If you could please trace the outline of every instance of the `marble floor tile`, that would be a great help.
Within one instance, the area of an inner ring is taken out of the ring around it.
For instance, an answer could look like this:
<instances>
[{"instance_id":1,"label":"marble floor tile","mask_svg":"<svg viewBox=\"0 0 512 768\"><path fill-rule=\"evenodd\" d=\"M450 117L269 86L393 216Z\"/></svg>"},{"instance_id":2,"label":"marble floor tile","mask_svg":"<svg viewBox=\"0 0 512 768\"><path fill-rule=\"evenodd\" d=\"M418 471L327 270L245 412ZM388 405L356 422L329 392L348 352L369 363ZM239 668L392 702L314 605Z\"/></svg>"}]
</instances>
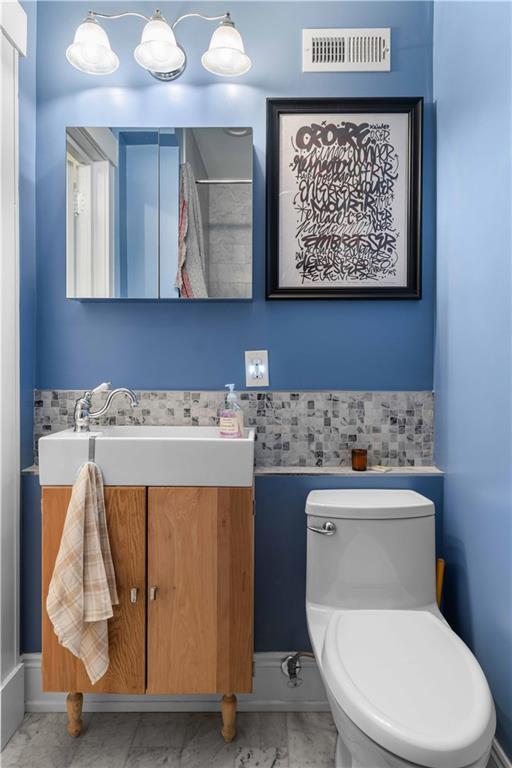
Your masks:
<instances>
[{"instance_id":1,"label":"marble floor tile","mask_svg":"<svg viewBox=\"0 0 512 768\"><path fill-rule=\"evenodd\" d=\"M256 747L261 747L261 738L260 713L256 713L238 712L236 720L236 729L237 727L236 742L240 745ZM222 727L222 722L219 715L218 724L218 732Z\"/></svg>"},{"instance_id":2,"label":"marble floor tile","mask_svg":"<svg viewBox=\"0 0 512 768\"><path fill-rule=\"evenodd\" d=\"M130 750L133 734L124 743L117 741L110 743L103 743L91 741L87 742L84 740L79 745L70 764L69 768L124 768Z\"/></svg>"},{"instance_id":3,"label":"marble floor tile","mask_svg":"<svg viewBox=\"0 0 512 768\"><path fill-rule=\"evenodd\" d=\"M172 749L165 747L133 747L129 753L125 764L125 768L179 768L180 764L180 749Z\"/></svg>"},{"instance_id":4,"label":"marble floor tile","mask_svg":"<svg viewBox=\"0 0 512 768\"><path fill-rule=\"evenodd\" d=\"M220 734L221 721L219 713L102 713L85 715L86 729L84 735L74 741L66 732L66 716L61 714L33 714L27 716L0 756L0 768L333 768L336 732L330 713L238 713L238 737L230 744L225 744Z\"/></svg>"},{"instance_id":5,"label":"marble floor tile","mask_svg":"<svg viewBox=\"0 0 512 768\"><path fill-rule=\"evenodd\" d=\"M237 753L234 764L234 768L288 768L288 757L287 750L274 747L260 748L248 748L240 747Z\"/></svg>"},{"instance_id":6,"label":"marble floor tile","mask_svg":"<svg viewBox=\"0 0 512 768\"><path fill-rule=\"evenodd\" d=\"M132 747L157 747L172 748L180 750L182 749L188 724L193 716L189 713L159 712L153 713L143 713L137 726L134 737Z\"/></svg>"},{"instance_id":7,"label":"marble floor tile","mask_svg":"<svg viewBox=\"0 0 512 768\"><path fill-rule=\"evenodd\" d=\"M67 720L67 716L63 713L36 713L26 715L22 724L18 730L16 736L18 736L33 748L46 747L69 746L70 738L66 730ZM87 729L91 716L85 713L83 717L84 725L84 729Z\"/></svg>"},{"instance_id":8,"label":"marble floor tile","mask_svg":"<svg viewBox=\"0 0 512 768\"><path fill-rule=\"evenodd\" d=\"M119 744L124 745L127 741L131 744L139 724L141 717L141 713L94 713L87 724L83 734L79 738L80 744L109 744L110 746Z\"/></svg>"},{"instance_id":9,"label":"marble floor tile","mask_svg":"<svg viewBox=\"0 0 512 768\"><path fill-rule=\"evenodd\" d=\"M27 745L26 741L22 735L18 731L12 737L0 755L0 764L1 768L17 768L19 765L22 753Z\"/></svg>"},{"instance_id":10,"label":"marble floor tile","mask_svg":"<svg viewBox=\"0 0 512 768\"><path fill-rule=\"evenodd\" d=\"M287 712L262 712L260 713L253 713L258 716L260 732L260 748L265 749L271 747L283 748L287 751L288 745Z\"/></svg>"},{"instance_id":11,"label":"marble floor tile","mask_svg":"<svg viewBox=\"0 0 512 768\"><path fill-rule=\"evenodd\" d=\"M197 713L190 721L186 730L184 746L182 751L180 768L223 768L233 768L238 748L236 740L228 745L224 742L220 733L221 724L218 713Z\"/></svg>"},{"instance_id":12,"label":"marble floor tile","mask_svg":"<svg viewBox=\"0 0 512 768\"><path fill-rule=\"evenodd\" d=\"M34 747L28 746L22 753L19 760L16 764L17 768L70 768L77 749L76 745L70 746L64 746L59 746ZM3 761L1 764L3 768Z\"/></svg>"},{"instance_id":13,"label":"marble floor tile","mask_svg":"<svg viewBox=\"0 0 512 768\"><path fill-rule=\"evenodd\" d=\"M289 768L333 768L336 739L336 730L330 713L307 712L307 713L287 713L289 756Z\"/></svg>"},{"instance_id":14,"label":"marble floor tile","mask_svg":"<svg viewBox=\"0 0 512 768\"><path fill-rule=\"evenodd\" d=\"M187 730L180 768L198 768L207 765L211 768L250 768L259 765L265 768L272 766L276 768L287 768L287 748L286 717L278 713L248 713L240 712L237 716L237 737L231 744L225 744L220 735L221 719L219 714L203 714L200 718L196 713ZM273 737L277 740L272 742Z\"/></svg>"}]
</instances>

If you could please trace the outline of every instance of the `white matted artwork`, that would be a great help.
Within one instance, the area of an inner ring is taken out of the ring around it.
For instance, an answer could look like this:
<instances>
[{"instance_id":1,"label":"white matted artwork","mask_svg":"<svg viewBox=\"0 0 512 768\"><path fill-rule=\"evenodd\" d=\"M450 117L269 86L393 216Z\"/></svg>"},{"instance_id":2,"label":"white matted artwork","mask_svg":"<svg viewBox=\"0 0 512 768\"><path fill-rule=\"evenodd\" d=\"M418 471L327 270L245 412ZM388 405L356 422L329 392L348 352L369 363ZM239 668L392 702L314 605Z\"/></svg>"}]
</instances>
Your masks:
<instances>
[{"instance_id":1,"label":"white matted artwork","mask_svg":"<svg viewBox=\"0 0 512 768\"><path fill-rule=\"evenodd\" d=\"M419 298L421 129L421 99L392 99L354 100L309 99L305 100L269 100L267 182L268 217L267 244L267 298Z\"/></svg>"}]
</instances>

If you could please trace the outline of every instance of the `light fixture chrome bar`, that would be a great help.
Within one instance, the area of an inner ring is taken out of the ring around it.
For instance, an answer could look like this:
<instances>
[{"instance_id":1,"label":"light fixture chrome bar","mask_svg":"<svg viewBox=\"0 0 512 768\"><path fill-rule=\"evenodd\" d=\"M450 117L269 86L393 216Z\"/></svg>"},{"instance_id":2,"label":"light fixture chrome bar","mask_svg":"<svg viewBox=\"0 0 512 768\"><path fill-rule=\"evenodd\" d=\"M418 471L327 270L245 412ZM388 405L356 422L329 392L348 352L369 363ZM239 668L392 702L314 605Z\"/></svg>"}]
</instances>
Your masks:
<instances>
[{"instance_id":1,"label":"light fixture chrome bar","mask_svg":"<svg viewBox=\"0 0 512 768\"><path fill-rule=\"evenodd\" d=\"M196 184L252 184L252 179L196 179Z\"/></svg>"},{"instance_id":2,"label":"light fixture chrome bar","mask_svg":"<svg viewBox=\"0 0 512 768\"><path fill-rule=\"evenodd\" d=\"M192 12L181 15L172 23L171 28L174 30L177 25L183 20L187 18L197 17L207 21L218 21L223 20L230 21L230 14L231 13L227 12L221 15L215 16L207 16L197 12Z\"/></svg>"},{"instance_id":3,"label":"light fixture chrome bar","mask_svg":"<svg viewBox=\"0 0 512 768\"><path fill-rule=\"evenodd\" d=\"M137 12L124 12L117 14L107 14L95 11L88 11L88 17L96 18L113 19L117 19L126 17L131 16L143 19L146 21L148 21L152 18Z\"/></svg>"}]
</instances>

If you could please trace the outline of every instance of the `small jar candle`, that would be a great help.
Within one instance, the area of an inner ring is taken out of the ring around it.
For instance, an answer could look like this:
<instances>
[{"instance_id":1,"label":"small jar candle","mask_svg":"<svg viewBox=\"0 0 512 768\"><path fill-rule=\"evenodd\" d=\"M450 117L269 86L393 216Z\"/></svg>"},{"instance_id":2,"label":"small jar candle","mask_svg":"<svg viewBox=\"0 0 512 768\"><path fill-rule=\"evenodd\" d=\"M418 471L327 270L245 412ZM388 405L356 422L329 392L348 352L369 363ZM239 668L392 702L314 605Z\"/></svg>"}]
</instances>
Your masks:
<instances>
[{"instance_id":1,"label":"small jar candle","mask_svg":"<svg viewBox=\"0 0 512 768\"><path fill-rule=\"evenodd\" d=\"M356 471L366 471L367 467L367 449L352 449L352 469Z\"/></svg>"}]
</instances>

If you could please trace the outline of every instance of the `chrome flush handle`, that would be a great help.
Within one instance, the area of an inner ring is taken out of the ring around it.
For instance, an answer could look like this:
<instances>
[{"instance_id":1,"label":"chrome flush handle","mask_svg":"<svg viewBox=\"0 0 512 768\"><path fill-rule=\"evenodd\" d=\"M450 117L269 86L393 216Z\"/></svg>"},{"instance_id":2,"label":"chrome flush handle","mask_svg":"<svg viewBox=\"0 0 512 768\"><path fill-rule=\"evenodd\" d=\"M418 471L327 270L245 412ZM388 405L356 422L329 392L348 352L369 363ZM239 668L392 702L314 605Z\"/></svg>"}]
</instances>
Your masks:
<instances>
[{"instance_id":1,"label":"chrome flush handle","mask_svg":"<svg viewBox=\"0 0 512 768\"><path fill-rule=\"evenodd\" d=\"M307 525L307 529L312 532L317 533L328 536L334 535L336 532L336 525L330 521L326 521L321 528L313 526Z\"/></svg>"},{"instance_id":2,"label":"chrome flush handle","mask_svg":"<svg viewBox=\"0 0 512 768\"><path fill-rule=\"evenodd\" d=\"M156 600L157 593L158 587L156 586L151 586L149 592L149 597L150 601L152 601Z\"/></svg>"},{"instance_id":3,"label":"chrome flush handle","mask_svg":"<svg viewBox=\"0 0 512 768\"><path fill-rule=\"evenodd\" d=\"M131 603L135 604L137 601L138 589L137 587L133 587L130 591L130 597Z\"/></svg>"}]
</instances>

